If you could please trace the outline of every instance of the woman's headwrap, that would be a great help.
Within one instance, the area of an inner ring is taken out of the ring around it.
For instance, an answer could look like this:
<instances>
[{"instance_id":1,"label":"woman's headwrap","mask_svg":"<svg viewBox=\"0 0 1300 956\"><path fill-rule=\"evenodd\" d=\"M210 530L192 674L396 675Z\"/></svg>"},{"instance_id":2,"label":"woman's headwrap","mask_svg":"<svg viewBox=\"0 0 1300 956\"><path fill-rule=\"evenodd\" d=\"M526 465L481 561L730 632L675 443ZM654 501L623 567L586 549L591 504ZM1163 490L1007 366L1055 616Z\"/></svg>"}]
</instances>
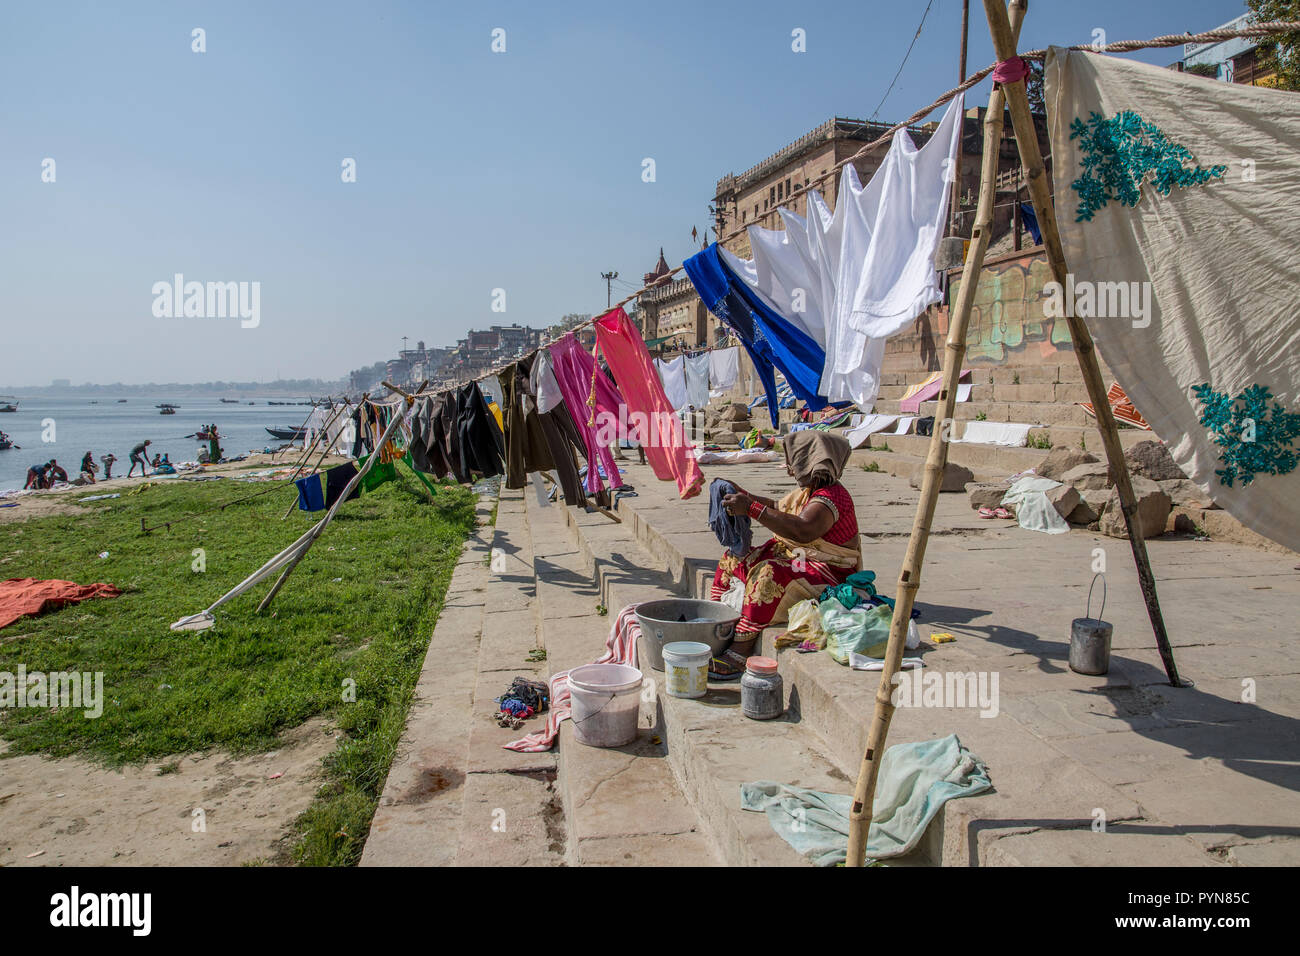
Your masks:
<instances>
[{"instance_id":1,"label":"woman's headwrap","mask_svg":"<svg viewBox=\"0 0 1300 956\"><path fill-rule=\"evenodd\" d=\"M839 480L853 450L846 439L821 430L806 429L788 434L782 441L787 463L797 481L802 485L810 485L814 478L820 477L824 485Z\"/></svg>"}]
</instances>

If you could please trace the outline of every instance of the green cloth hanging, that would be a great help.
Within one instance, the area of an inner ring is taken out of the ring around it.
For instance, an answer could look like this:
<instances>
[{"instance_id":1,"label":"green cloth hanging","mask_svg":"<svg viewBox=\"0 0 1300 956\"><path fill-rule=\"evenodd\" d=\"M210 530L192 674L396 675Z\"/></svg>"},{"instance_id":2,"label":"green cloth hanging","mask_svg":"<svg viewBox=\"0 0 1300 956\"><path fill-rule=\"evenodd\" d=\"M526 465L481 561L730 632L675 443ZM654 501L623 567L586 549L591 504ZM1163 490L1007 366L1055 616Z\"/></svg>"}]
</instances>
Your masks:
<instances>
[{"instance_id":1,"label":"green cloth hanging","mask_svg":"<svg viewBox=\"0 0 1300 956\"><path fill-rule=\"evenodd\" d=\"M390 462L386 463L376 463L361 479L361 485L368 492L374 491L378 487L387 482L397 478L397 472L394 463ZM370 456L364 456L357 460L359 470L364 468L366 462Z\"/></svg>"}]
</instances>

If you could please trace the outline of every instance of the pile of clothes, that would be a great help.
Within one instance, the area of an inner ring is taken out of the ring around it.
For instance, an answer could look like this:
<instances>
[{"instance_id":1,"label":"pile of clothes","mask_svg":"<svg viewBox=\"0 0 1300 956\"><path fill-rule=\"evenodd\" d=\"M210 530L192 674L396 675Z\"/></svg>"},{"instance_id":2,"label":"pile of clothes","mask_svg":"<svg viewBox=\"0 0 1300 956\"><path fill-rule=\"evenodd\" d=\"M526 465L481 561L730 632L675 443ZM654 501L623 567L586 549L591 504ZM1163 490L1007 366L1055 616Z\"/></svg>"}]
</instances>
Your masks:
<instances>
[{"instance_id":1,"label":"pile of clothes","mask_svg":"<svg viewBox=\"0 0 1300 956\"><path fill-rule=\"evenodd\" d=\"M874 583L875 571L863 570L853 574L842 584L826 588L816 599L806 600L791 606L787 631L775 639L776 648L794 647L800 654L826 650L837 663L857 669L878 669L870 664L883 658L893 620L894 600L878 593ZM921 614L914 608L911 613L906 643L908 649L919 647L920 639L914 623Z\"/></svg>"}]
</instances>

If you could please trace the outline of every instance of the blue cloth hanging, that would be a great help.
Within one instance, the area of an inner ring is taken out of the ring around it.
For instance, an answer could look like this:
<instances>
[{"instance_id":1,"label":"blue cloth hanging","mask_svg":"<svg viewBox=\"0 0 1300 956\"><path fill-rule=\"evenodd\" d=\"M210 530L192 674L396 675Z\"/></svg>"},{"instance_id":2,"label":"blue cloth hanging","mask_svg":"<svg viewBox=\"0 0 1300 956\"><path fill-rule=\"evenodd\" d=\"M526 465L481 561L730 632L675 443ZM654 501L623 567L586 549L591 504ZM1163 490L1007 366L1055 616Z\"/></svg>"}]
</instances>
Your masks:
<instances>
[{"instance_id":1,"label":"blue cloth hanging","mask_svg":"<svg viewBox=\"0 0 1300 956\"><path fill-rule=\"evenodd\" d=\"M1031 202L1021 202L1019 205L1022 222L1029 231L1034 240L1035 244L1042 244L1042 238L1035 211Z\"/></svg>"},{"instance_id":2,"label":"blue cloth hanging","mask_svg":"<svg viewBox=\"0 0 1300 956\"><path fill-rule=\"evenodd\" d=\"M706 307L736 334L752 360L767 395L767 403L773 427L779 427L780 399L775 381L775 368L783 373L795 397L804 401L811 410L820 410L828 405L827 399L817 393L825 362L825 351L810 337L771 308L724 264L715 243L683 262L684 268Z\"/></svg>"},{"instance_id":3,"label":"blue cloth hanging","mask_svg":"<svg viewBox=\"0 0 1300 956\"><path fill-rule=\"evenodd\" d=\"M298 503L298 509L309 512L323 510L325 506L325 498L320 474L315 474L294 480L299 492Z\"/></svg>"}]
</instances>

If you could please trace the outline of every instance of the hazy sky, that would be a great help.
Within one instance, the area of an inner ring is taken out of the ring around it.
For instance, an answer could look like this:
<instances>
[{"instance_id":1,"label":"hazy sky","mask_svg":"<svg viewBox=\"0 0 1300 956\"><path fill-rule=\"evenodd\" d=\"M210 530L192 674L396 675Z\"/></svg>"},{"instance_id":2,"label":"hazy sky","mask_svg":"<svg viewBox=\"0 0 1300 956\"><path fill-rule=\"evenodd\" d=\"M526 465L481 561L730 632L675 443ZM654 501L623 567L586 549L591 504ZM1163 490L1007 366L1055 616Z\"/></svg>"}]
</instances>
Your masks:
<instances>
[{"instance_id":1,"label":"hazy sky","mask_svg":"<svg viewBox=\"0 0 1300 956\"><path fill-rule=\"evenodd\" d=\"M597 312L606 302L601 271L618 270L615 298L637 287L663 247L672 266L693 251L690 229L708 225L707 207L719 176L742 171L833 115L871 118L917 28L926 2L540 3L127 2L75 4L47 0L0 7L0 386L44 385L59 377L78 383L333 377L393 354L403 337L449 346L471 326L550 323L566 312ZM1021 48L1091 42L1097 28L1111 41L1212 28L1245 11L1241 0L1094 0L1087 2L1031 2ZM895 122L956 83L959 0L933 0L922 34L878 118ZM259 324L246 329L238 318L156 317L154 283L171 283L178 272L189 282L260 282ZM969 63L972 71L993 60L982 3L972 2ZM1176 47L1137 55L1162 66L1181 57ZM791 51L793 29L805 30L807 53ZM505 289L506 312L492 312L493 289ZM971 105L987 102L987 83L967 95ZM641 181L645 158L655 160L655 182ZM206 52L193 52L193 29L203 28ZM355 160L356 182L341 181L347 158ZM491 50L496 28L504 29L505 53Z\"/></svg>"}]
</instances>

